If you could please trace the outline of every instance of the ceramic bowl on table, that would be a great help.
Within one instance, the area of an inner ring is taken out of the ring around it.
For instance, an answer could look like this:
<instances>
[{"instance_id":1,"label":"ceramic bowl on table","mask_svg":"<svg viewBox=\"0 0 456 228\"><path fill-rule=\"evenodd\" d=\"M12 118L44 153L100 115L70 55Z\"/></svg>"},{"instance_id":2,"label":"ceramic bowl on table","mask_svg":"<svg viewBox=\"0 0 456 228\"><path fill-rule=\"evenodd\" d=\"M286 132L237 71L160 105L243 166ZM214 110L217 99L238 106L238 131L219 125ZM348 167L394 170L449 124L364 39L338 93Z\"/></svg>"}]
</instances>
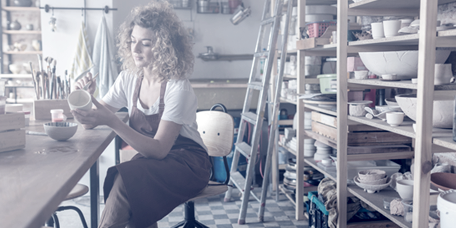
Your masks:
<instances>
[{"instance_id":1,"label":"ceramic bowl on table","mask_svg":"<svg viewBox=\"0 0 456 228\"><path fill-rule=\"evenodd\" d=\"M447 191L451 189L456 189L456 174L454 173L446 173L441 172L437 173L432 173L430 179L432 184L439 188L440 190Z\"/></svg>"},{"instance_id":2,"label":"ceramic bowl on table","mask_svg":"<svg viewBox=\"0 0 456 228\"><path fill-rule=\"evenodd\" d=\"M453 126L454 97L450 93L445 95L434 95L433 108L433 127L440 128L452 128ZM395 96L395 97L400 107L404 113L406 115L413 120L416 121L417 103L417 99L416 94L403 94Z\"/></svg>"},{"instance_id":3,"label":"ceramic bowl on table","mask_svg":"<svg viewBox=\"0 0 456 228\"><path fill-rule=\"evenodd\" d=\"M78 127L78 123L62 122L50 122L48 123L44 123L44 128L47 135L51 138L58 141L64 141L69 139L74 136L76 132Z\"/></svg>"},{"instance_id":4,"label":"ceramic bowl on table","mask_svg":"<svg viewBox=\"0 0 456 228\"><path fill-rule=\"evenodd\" d=\"M397 75L398 79L407 79L416 78L418 73L418 51L389 51L387 52L359 52L360 57L363 63L368 70L377 75L393 74ZM436 50L436 55L435 63L444 63L450 54L450 50Z\"/></svg>"}]
</instances>

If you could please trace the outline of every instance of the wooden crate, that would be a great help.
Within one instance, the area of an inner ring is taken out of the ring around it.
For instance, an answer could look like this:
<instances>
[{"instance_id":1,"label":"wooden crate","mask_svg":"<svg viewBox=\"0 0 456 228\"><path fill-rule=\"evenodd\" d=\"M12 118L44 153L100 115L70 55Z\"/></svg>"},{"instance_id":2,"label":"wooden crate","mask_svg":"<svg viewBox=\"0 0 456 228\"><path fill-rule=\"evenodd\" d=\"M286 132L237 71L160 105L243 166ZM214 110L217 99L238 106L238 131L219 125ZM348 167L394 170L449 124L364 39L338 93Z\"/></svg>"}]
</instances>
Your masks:
<instances>
[{"instance_id":1,"label":"wooden crate","mask_svg":"<svg viewBox=\"0 0 456 228\"><path fill-rule=\"evenodd\" d=\"M73 118L72 114L71 114L69 105L67 101L68 100L35 100L33 103L33 118L36 120L51 120L51 116L50 111L52 109L62 109L64 110L64 114L69 118Z\"/></svg>"},{"instance_id":2,"label":"wooden crate","mask_svg":"<svg viewBox=\"0 0 456 228\"><path fill-rule=\"evenodd\" d=\"M371 126L365 125L351 121L349 121L347 132L348 132L348 141L347 139L348 146L351 146L351 153L355 154L366 153L390 152L403 151L410 151L407 147L397 146L398 145L411 144L412 140L411 138L379 129ZM326 137L332 140L337 140L337 118L326 114L316 112L312 112L312 131L318 134ZM359 150L355 150L352 146L362 146L366 148L359 148ZM395 148L386 149L388 145L395 146ZM379 146L383 146L383 149Z\"/></svg>"},{"instance_id":3,"label":"wooden crate","mask_svg":"<svg viewBox=\"0 0 456 228\"><path fill-rule=\"evenodd\" d=\"M22 113L13 113L11 114L6 114L0 115L0 152L4 152L24 148L26 143L25 130L20 129L25 127L25 115Z\"/></svg>"}]
</instances>

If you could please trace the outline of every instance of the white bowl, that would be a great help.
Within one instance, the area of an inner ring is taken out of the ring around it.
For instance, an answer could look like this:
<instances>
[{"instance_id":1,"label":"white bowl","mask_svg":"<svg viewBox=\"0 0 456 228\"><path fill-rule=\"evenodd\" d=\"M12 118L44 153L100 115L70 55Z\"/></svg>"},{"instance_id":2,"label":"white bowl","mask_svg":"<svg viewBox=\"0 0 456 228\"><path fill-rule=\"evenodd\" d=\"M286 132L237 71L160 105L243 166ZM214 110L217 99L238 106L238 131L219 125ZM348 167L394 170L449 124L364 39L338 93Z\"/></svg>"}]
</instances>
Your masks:
<instances>
[{"instance_id":1,"label":"white bowl","mask_svg":"<svg viewBox=\"0 0 456 228\"><path fill-rule=\"evenodd\" d=\"M22 65L18 64L10 64L9 66L9 70L14 74L20 74L22 70Z\"/></svg>"},{"instance_id":2,"label":"white bowl","mask_svg":"<svg viewBox=\"0 0 456 228\"><path fill-rule=\"evenodd\" d=\"M374 185L369 184L361 183L358 176L355 176L354 179L355 184L357 185L365 191L369 193L372 193L379 192L379 191L388 187L391 181L391 178L389 178L387 179L387 183L382 184Z\"/></svg>"},{"instance_id":3,"label":"white bowl","mask_svg":"<svg viewBox=\"0 0 456 228\"><path fill-rule=\"evenodd\" d=\"M388 177L386 175L385 177L381 179L371 180L362 180L358 178L359 182L363 184L373 185L377 185L384 184L387 182Z\"/></svg>"},{"instance_id":4,"label":"white bowl","mask_svg":"<svg viewBox=\"0 0 456 228\"><path fill-rule=\"evenodd\" d=\"M440 96L434 95L433 110L433 127L442 128L452 128L453 126L454 97L450 94L446 95L442 95ZM417 99L415 94L402 94L395 97L399 105L404 113L410 118L416 122L416 115Z\"/></svg>"},{"instance_id":5,"label":"white bowl","mask_svg":"<svg viewBox=\"0 0 456 228\"><path fill-rule=\"evenodd\" d=\"M384 170L375 169L372 169L368 170L362 170L358 172L358 176L360 180L366 181L370 181L382 179L385 177L386 173Z\"/></svg>"},{"instance_id":6,"label":"white bowl","mask_svg":"<svg viewBox=\"0 0 456 228\"><path fill-rule=\"evenodd\" d=\"M47 123L43 123L45 131L49 137L55 140L59 141L63 141L67 140L73 136L76 132L78 127L78 123L62 122L51 122Z\"/></svg>"},{"instance_id":7,"label":"white bowl","mask_svg":"<svg viewBox=\"0 0 456 228\"><path fill-rule=\"evenodd\" d=\"M388 52L359 52L360 57L363 63L367 69L377 75L393 74L397 75L398 79L405 79L416 78L418 73L418 51L390 51ZM434 63L439 63L443 64L449 56L450 52L449 50L436 50L436 62Z\"/></svg>"}]
</instances>

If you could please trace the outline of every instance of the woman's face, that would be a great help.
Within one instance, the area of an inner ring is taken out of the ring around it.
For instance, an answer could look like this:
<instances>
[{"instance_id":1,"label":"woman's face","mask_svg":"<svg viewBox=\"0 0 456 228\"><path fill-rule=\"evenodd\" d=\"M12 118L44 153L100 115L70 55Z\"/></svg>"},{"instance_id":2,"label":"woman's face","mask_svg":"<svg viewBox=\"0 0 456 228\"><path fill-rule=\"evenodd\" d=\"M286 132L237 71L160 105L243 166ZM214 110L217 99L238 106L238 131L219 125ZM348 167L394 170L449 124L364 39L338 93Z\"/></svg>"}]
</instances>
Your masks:
<instances>
[{"instance_id":1,"label":"woman's face","mask_svg":"<svg viewBox=\"0 0 456 228\"><path fill-rule=\"evenodd\" d=\"M131 48L132 56L137 67L147 67L153 60L152 44L154 38L153 33L150 29L145 28L135 25L132 32L131 37Z\"/></svg>"}]
</instances>

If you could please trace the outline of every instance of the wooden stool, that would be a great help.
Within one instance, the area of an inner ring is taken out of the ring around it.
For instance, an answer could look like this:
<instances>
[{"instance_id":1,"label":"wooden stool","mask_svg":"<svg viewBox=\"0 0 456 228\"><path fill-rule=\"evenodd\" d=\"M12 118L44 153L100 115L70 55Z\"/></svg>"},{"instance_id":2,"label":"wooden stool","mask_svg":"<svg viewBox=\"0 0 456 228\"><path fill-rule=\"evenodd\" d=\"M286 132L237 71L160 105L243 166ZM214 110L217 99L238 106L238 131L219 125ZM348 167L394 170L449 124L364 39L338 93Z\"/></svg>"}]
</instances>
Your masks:
<instances>
[{"instance_id":1,"label":"wooden stool","mask_svg":"<svg viewBox=\"0 0 456 228\"><path fill-rule=\"evenodd\" d=\"M69 210L73 210L77 212L81 220L82 224L84 228L88 228L88 226L86 222L83 214L81 210L78 208L74 206L59 206L56 211L46 223L45 226L50 227L60 228L60 226L58 218L56 212L60 211ZM78 184L71 190L71 191L64 200L64 201L76 198L81 196L85 194L89 191L88 187L86 185Z\"/></svg>"}]
</instances>

